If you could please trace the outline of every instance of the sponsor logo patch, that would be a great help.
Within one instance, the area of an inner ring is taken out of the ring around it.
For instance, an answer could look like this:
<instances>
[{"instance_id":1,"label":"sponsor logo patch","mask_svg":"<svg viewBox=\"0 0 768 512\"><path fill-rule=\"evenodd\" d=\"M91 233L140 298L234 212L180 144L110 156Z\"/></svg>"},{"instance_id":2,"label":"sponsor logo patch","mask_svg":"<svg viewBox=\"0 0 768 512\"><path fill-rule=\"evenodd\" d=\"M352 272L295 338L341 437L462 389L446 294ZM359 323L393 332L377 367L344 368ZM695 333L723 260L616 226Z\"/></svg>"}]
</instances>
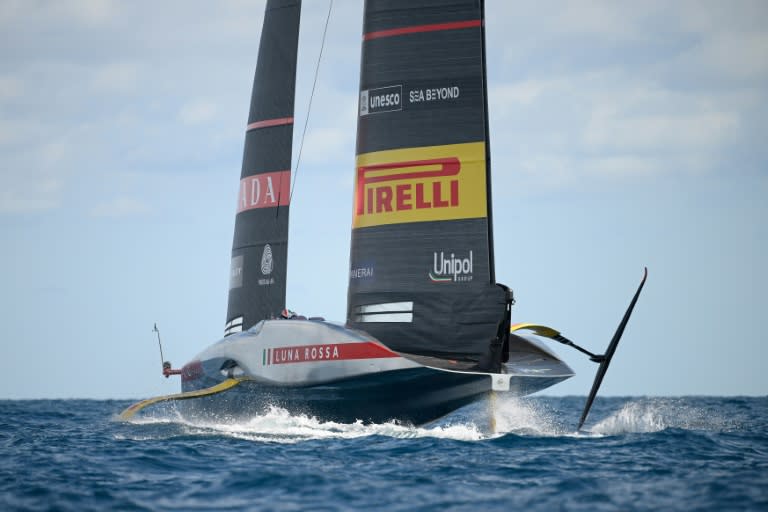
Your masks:
<instances>
[{"instance_id":1,"label":"sponsor logo patch","mask_svg":"<svg viewBox=\"0 0 768 512\"><path fill-rule=\"evenodd\" d=\"M385 112L398 111L402 110L402 85L396 85L373 89L362 90L360 94L360 116Z\"/></svg>"},{"instance_id":2,"label":"sponsor logo patch","mask_svg":"<svg viewBox=\"0 0 768 512\"><path fill-rule=\"evenodd\" d=\"M372 279L374 276L374 265L370 264L364 263L350 269L350 280L367 279Z\"/></svg>"},{"instance_id":3,"label":"sponsor logo patch","mask_svg":"<svg viewBox=\"0 0 768 512\"><path fill-rule=\"evenodd\" d=\"M271 247L269 244L265 244L261 260L261 271L263 275L268 275L272 273L273 267L273 259Z\"/></svg>"},{"instance_id":4,"label":"sponsor logo patch","mask_svg":"<svg viewBox=\"0 0 768 512\"><path fill-rule=\"evenodd\" d=\"M263 349L262 365L267 366L281 364L302 363L335 360L371 359L399 357L398 354L385 347L373 342L363 342L359 343L325 344L267 348Z\"/></svg>"},{"instance_id":5,"label":"sponsor logo patch","mask_svg":"<svg viewBox=\"0 0 768 512\"><path fill-rule=\"evenodd\" d=\"M443 101L451 101L459 99L461 92L460 88L457 86L450 86L448 87L440 87L420 89L413 89L408 92L409 104L417 103Z\"/></svg>"},{"instance_id":6,"label":"sponsor logo patch","mask_svg":"<svg viewBox=\"0 0 768 512\"><path fill-rule=\"evenodd\" d=\"M261 260L261 272L264 276L268 276L272 273L274 265L272 250L270 244L265 244ZM273 277L266 277L258 280L258 285L269 285L274 284L275 281Z\"/></svg>"},{"instance_id":7,"label":"sponsor logo patch","mask_svg":"<svg viewBox=\"0 0 768 512\"><path fill-rule=\"evenodd\" d=\"M241 179L239 188L237 213L251 209L284 206L288 205L290 201L290 171L280 171L278 172L264 173L258 174Z\"/></svg>"},{"instance_id":8,"label":"sponsor logo patch","mask_svg":"<svg viewBox=\"0 0 768 512\"><path fill-rule=\"evenodd\" d=\"M243 263L244 259L243 255L238 255L231 259L230 275L230 279L229 290L241 287L243 282Z\"/></svg>"},{"instance_id":9,"label":"sponsor logo patch","mask_svg":"<svg viewBox=\"0 0 768 512\"><path fill-rule=\"evenodd\" d=\"M353 216L353 228L388 224L487 217L485 154L485 142L470 143L383 151L358 155Z\"/></svg>"},{"instance_id":10,"label":"sponsor logo patch","mask_svg":"<svg viewBox=\"0 0 768 512\"><path fill-rule=\"evenodd\" d=\"M470 282L473 278L473 253L470 249L468 257L462 258L453 253L446 253L443 251L433 253L433 265L432 269L429 273L429 277L432 282L440 283L461 282Z\"/></svg>"}]
</instances>

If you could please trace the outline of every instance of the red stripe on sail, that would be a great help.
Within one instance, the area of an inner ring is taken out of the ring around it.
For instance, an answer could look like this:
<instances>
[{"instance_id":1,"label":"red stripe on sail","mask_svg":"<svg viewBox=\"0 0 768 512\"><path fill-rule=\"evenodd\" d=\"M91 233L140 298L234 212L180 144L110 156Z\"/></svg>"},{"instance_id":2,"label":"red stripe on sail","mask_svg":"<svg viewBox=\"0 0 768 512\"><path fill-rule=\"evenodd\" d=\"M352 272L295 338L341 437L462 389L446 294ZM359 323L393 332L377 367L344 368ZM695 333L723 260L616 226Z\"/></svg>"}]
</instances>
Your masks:
<instances>
[{"instance_id":1,"label":"red stripe on sail","mask_svg":"<svg viewBox=\"0 0 768 512\"><path fill-rule=\"evenodd\" d=\"M463 21L431 24L397 28L372 32L363 35L363 41L387 37L418 33L478 27L482 26L482 19Z\"/></svg>"},{"instance_id":2,"label":"red stripe on sail","mask_svg":"<svg viewBox=\"0 0 768 512\"><path fill-rule=\"evenodd\" d=\"M255 129L291 124L295 121L293 117L286 117L284 118L278 118L259 121L254 122L247 125L246 131L249 131Z\"/></svg>"},{"instance_id":3,"label":"red stripe on sail","mask_svg":"<svg viewBox=\"0 0 768 512\"><path fill-rule=\"evenodd\" d=\"M257 208L265 208L281 206L287 206L290 202L290 190L291 170L285 170L276 172L264 173L254 175L241 179L238 200L237 213Z\"/></svg>"},{"instance_id":4,"label":"red stripe on sail","mask_svg":"<svg viewBox=\"0 0 768 512\"><path fill-rule=\"evenodd\" d=\"M272 348L272 359L271 364L281 364L343 360L351 360L400 357L399 355L384 346L374 342L365 342L363 343L346 343L293 346Z\"/></svg>"}]
</instances>

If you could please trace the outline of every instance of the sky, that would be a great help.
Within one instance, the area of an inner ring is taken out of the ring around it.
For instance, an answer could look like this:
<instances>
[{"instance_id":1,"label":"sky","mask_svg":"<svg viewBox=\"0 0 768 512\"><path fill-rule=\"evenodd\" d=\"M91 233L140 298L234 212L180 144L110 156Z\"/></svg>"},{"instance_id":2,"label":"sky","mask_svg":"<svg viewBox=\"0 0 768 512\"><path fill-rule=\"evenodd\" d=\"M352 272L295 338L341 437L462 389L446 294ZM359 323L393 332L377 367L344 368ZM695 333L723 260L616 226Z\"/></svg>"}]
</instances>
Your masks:
<instances>
[{"instance_id":1,"label":"sky","mask_svg":"<svg viewBox=\"0 0 768 512\"><path fill-rule=\"evenodd\" d=\"M765 1L486 1L486 14L496 277L515 290L514 322L543 322L597 353L605 349L647 265L649 278L602 388L604 395L768 395L768 337L762 324L768 284L768 5ZM179 381L163 378L153 323L160 329L165 357L179 367L224 334L230 255L245 129L264 7L263 1L1 1L0 10L0 398L140 398L179 391ZM327 0L305 0L301 31L295 118L294 175L289 251L288 306L298 312L344 321L346 307L362 15L361 0L334 1L299 167L296 163L328 7ZM544 392L549 395L586 395L596 366L571 348L551 345L576 370L577 376Z\"/></svg>"}]
</instances>

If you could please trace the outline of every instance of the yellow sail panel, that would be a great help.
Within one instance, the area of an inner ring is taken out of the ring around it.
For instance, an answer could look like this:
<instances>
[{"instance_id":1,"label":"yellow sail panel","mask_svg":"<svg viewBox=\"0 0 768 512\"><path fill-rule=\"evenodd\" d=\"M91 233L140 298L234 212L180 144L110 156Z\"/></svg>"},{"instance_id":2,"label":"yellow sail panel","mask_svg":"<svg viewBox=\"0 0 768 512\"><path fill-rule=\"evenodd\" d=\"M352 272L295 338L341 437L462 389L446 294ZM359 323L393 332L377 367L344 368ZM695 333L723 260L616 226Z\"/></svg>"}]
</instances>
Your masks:
<instances>
[{"instance_id":1,"label":"yellow sail panel","mask_svg":"<svg viewBox=\"0 0 768 512\"><path fill-rule=\"evenodd\" d=\"M368 227L389 224L483 218L487 216L485 142L467 143L380 151L357 155L355 181L355 193L353 213L353 228Z\"/></svg>"}]
</instances>

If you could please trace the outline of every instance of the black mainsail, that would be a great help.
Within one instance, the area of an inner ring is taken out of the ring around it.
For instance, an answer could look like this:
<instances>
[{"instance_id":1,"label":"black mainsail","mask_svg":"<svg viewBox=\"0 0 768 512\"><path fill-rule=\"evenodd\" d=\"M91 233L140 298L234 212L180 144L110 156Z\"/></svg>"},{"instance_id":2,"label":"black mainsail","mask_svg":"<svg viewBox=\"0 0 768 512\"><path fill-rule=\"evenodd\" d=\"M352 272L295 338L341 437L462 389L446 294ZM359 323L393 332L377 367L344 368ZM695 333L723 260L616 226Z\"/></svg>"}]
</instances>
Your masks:
<instances>
[{"instance_id":1,"label":"black mainsail","mask_svg":"<svg viewBox=\"0 0 768 512\"><path fill-rule=\"evenodd\" d=\"M495 284L491 230L490 184L483 5L481 0L368 0L365 5L361 69L350 273L347 318L350 325L370 333L395 351L432 358L431 365L451 367L462 362L483 371L499 371L507 350L511 294L505 286Z\"/></svg>"},{"instance_id":2,"label":"black mainsail","mask_svg":"<svg viewBox=\"0 0 768 512\"><path fill-rule=\"evenodd\" d=\"M265 12L246 133L233 241L228 306L225 335L245 330L261 320L277 316L285 306L288 232L295 83L301 0L268 0Z\"/></svg>"}]
</instances>

